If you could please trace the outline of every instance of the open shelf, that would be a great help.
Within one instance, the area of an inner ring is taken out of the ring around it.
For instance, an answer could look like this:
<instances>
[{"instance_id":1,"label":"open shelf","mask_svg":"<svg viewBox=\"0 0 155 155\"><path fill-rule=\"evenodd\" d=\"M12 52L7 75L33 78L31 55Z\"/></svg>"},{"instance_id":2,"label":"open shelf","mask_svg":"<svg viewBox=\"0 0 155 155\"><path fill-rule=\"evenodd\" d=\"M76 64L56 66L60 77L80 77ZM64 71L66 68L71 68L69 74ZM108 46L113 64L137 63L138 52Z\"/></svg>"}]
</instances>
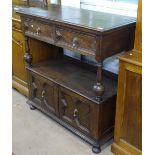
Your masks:
<instances>
[{"instance_id":1,"label":"open shelf","mask_svg":"<svg viewBox=\"0 0 155 155\"><path fill-rule=\"evenodd\" d=\"M62 59L51 60L43 62L33 65L33 67L27 69L51 81L76 93L98 104L99 104L99 102L95 100L95 94L92 89L94 84L96 81L96 75L95 71L92 71L88 68L90 67L84 67L86 66L81 67L81 63L77 64L77 62L72 62L68 59L64 58L60 58ZM117 87L117 81L113 79L106 76L105 75L103 80L105 87L105 91L103 95L103 100L102 102L106 101L106 100L115 95L116 95Z\"/></svg>"}]
</instances>

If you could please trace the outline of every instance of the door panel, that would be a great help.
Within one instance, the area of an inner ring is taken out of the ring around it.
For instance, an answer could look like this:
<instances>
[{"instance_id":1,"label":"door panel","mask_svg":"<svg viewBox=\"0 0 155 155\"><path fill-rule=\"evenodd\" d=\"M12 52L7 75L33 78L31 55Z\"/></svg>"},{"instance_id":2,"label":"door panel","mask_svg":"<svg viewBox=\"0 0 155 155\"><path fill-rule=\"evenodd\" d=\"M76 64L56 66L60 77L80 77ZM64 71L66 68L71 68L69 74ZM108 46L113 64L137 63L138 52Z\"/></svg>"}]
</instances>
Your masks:
<instances>
[{"instance_id":1,"label":"door panel","mask_svg":"<svg viewBox=\"0 0 155 155\"><path fill-rule=\"evenodd\" d=\"M31 72L29 72L30 74L30 94L30 99L42 109L49 113L49 114L52 113L58 115L58 90L57 85L52 82L45 79L39 76L38 75Z\"/></svg>"},{"instance_id":2,"label":"door panel","mask_svg":"<svg viewBox=\"0 0 155 155\"><path fill-rule=\"evenodd\" d=\"M91 108L91 104L88 101L81 97L63 88L60 88L59 91L59 106L60 118L74 127L78 129L83 132L88 134L90 131Z\"/></svg>"}]
</instances>

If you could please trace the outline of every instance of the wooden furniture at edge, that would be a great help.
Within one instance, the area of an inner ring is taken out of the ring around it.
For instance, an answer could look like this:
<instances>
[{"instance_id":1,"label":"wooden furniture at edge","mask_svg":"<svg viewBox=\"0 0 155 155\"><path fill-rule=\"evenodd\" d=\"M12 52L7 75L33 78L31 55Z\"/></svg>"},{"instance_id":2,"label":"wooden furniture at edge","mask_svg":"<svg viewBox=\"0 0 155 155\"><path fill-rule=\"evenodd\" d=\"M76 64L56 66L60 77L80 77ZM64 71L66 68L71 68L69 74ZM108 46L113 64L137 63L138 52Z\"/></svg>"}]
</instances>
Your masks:
<instances>
[{"instance_id":1,"label":"wooden furniture at edge","mask_svg":"<svg viewBox=\"0 0 155 155\"><path fill-rule=\"evenodd\" d=\"M54 120L72 132L92 145L92 150L95 154L101 152L100 145L113 137L115 109L115 102L117 86L117 81L105 74L103 75L103 60L120 52L129 50L133 48L135 28L135 18L127 17L111 14L103 13L68 7L62 7L57 5L53 5L45 9L35 8L22 8L17 11L21 18L24 37L25 37L26 52L24 56L28 73L28 84L30 93L28 102L31 109L37 108L48 115ZM38 40L52 45L54 49L50 52L55 55L50 60L37 63L33 63L34 54L30 45L30 39ZM63 48L68 49L96 59L96 68L89 65L68 57L63 54ZM57 50L57 54L53 53Z\"/></svg>"},{"instance_id":2,"label":"wooden furniture at edge","mask_svg":"<svg viewBox=\"0 0 155 155\"><path fill-rule=\"evenodd\" d=\"M141 155L142 153L142 2L143 1L139 0L138 11L135 40L134 50L126 53L119 57L120 61L119 69L118 88L117 100L116 109L115 130L114 135L114 142L112 145L112 152L117 155Z\"/></svg>"},{"instance_id":3,"label":"wooden furniture at edge","mask_svg":"<svg viewBox=\"0 0 155 155\"><path fill-rule=\"evenodd\" d=\"M25 63L23 58L25 53L25 42L23 34L21 28L21 21L20 16L15 13L15 9L18 9L18 7L27 6L27 1L19 0L14 0L12 1L13 5L12 22L12 63L13 72L12 79L12 86L24 95L28 96L28 90L27 79L27 75L25 67ZM31 49L31 53L33 53L33 62L38 62L48 58L52 56L50 50L51 52L51 45L46 44L42 42L34 41L36 40L31 40L30 46L32 46ZM46 52L43 51L46 50ZM37 50L37 54L36 52Z\"/></svg>"}]
</instances>

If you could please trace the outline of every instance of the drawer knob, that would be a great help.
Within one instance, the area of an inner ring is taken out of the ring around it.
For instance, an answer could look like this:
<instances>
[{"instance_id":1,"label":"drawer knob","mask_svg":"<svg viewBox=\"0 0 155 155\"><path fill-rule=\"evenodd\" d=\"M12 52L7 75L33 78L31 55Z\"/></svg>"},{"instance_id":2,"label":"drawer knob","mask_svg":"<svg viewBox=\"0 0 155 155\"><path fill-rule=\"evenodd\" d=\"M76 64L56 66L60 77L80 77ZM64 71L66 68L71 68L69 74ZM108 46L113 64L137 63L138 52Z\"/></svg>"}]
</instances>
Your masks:
<instances>
[{"instance_id":1,"label":"drawer knob","mask_svg":"<svg viewBox=\"0 0 155 155\"><path fill-rule=\"evenodd\" d=\"M59 30L56 30L56 38L59 39L63 36L62 35Z\"/></svg>"},{"instance_id":2,"label":"drawer knob","mask_svg":"<svg viewBox=\"0 0 155 155\"><path fill-rule=\"evenodd\" d=\"M73 45L72 43L73 47L76 47L78 44L78 38L76 37L74 38L73 39Z\"/></svg>"},{"instance_id":3,"label":"drawer knob","mask_svg":"<svg viewBox=\"0 0 155 155\"><path fill-rule=\"evenodd\" d=\"M40 27L39 27L35 30L37 31L37 35L40 35L41 31Z\"/></svg>"}]
</instances>

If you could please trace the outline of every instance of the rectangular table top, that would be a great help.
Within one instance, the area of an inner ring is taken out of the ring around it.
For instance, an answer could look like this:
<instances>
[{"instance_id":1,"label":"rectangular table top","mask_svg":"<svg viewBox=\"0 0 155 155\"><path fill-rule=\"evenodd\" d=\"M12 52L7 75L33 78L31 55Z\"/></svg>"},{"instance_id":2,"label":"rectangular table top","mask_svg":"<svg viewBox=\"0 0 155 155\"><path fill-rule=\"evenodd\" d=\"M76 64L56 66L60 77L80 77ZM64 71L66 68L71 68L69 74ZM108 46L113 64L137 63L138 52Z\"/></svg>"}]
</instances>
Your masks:
<instances>
[{"instance_id":1,"label":"rectangular table top","mask_svg":"<svg viewBox=\"0 0 155 155\"><path fill-rule=\"evenodd\" d=\"M52 21L70 24L70 25L74 25L85 28L93 30L102 32L110 30L124 26L130 24L135 23L136 19L137 18L125 16L114 14L106 13L102 12L98 12L90 10L82 9L71 7L56 5L51 5L51 6L47 8L43 8L25 7L18 7L16 10L16 12L22 15L26 15L34 17L38 17L44 19L45 19L48 21Z\"/></svg>"}]
</instances>

